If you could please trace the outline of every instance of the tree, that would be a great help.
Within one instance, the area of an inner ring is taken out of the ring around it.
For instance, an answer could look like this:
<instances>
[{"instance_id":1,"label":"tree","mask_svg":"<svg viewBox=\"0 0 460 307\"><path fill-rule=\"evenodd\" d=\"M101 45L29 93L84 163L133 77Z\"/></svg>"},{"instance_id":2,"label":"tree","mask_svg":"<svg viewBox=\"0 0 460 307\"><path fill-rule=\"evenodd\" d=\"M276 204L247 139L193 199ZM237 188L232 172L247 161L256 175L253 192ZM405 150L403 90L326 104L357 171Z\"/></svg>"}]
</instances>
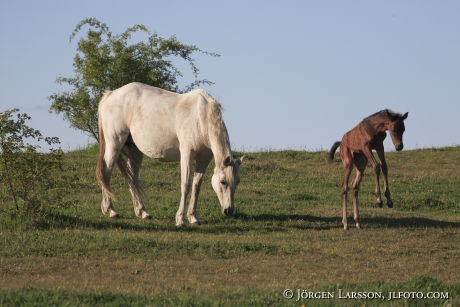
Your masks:
<instances>
[{"instance_id":1,"label":"tree","mask_svg":"<svg viewBox=\"0 0 460 307\"><path fill-rule=\"evenodd\" d=\"M70 122L72 127L79 129L98 140L97 115L97 106L104 91L108 89L112 90L134 81L141 82L168 90L179 92L187 91L199 85L213 83L205 79L198 80L199 70L194 62L193 53L200 53L212 56L219 56L218 54L206 52L194 45L187 45L178 41L175 36L165 39L149 31L144 25L136 25L129 28L121 34L113 35L108 26L93 17L81 21L75 28L70 37L71 42L85 25L90 27L85 36L78 41L77 53L74 58L74 77L59 77L56 81L60 85L67 84L72 90L61 93L56 93L47 98L51 101L50 111L63 114L65 119ZM180 58L188 63L194 76L195 80L183 89L179 88L178 81L183 76L181 72L171 61L175 58ZM148 34L147 41L130 44L132 36L138 32Z\"/></svg>"}]
</instances>

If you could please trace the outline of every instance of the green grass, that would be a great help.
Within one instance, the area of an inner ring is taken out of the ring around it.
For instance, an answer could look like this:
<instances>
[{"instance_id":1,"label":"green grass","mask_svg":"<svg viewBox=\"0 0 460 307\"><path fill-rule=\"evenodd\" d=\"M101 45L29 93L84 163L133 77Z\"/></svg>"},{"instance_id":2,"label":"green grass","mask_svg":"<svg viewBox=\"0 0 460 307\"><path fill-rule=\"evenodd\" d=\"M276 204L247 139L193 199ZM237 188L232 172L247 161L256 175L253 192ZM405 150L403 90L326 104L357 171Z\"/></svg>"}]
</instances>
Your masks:
<instances>
[{"instance_id":1,"label":"green grass","mask_svg":"<svg viewBox=\"0 0 460 307\"><path fill-rule=\"evenodd\" d=\"M366 172L360 194L360 209L363 229L344 231L341 224L340 187L342 174L340 161L328 162L326 153L293 151L250 153L243 167L234 216L226 218L221 215L218 201L209 183L213 165L207 171L199 200L199 215L202 225L177 229L173 224L179 201L179 164L163 163L146 159L141 173L147 208L154 220L145 221L135 217L126 184L117 170L112 185L117 198L116 207L123 218L112 220L100 213L100 190L95 180L94 169L98 150L94 148L68 153L65 160L74 167L80 189L69 191L68 198L77 202L75 206L59 209L38 220L19 220L9 214L9 204L1 188L0 235L0 306L303 306L435 306L460 305L460 186L460 147L393 152L387 153L391 187L395 209L375 208L374 179L370 168ZM339 288L344 292L382 292L387 299L390 292L449 293L449 299L408 299L382 300L338 299ZM297 299L297 289L313 292L335 292L335 299ZM282 296L285 289L293 289L295 296L290 301Z\"/></svg>"}]
</instances>

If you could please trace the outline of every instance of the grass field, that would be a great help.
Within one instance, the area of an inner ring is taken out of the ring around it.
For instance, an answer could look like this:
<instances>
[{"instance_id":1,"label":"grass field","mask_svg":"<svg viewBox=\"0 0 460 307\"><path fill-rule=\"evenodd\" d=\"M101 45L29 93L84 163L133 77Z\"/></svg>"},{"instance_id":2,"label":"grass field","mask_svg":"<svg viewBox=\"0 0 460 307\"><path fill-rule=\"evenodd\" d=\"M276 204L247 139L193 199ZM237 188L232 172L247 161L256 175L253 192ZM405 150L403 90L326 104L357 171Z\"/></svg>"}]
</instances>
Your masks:
<instances>
[{"instance_id":1,"label":"grass field","mask_svg":"<svg viewBox=\"0 0 460 307\"><path fill-rule=\"evenodd\" d=\"M113 188L117 198L116 207L123 218L111 220L100 212L100 191L94 176L97 148L91 148L66 154L66 163L74 166L80 189L69 191L69 199L76 200L77 205L51 212L46 218L35 221L19 221L11 218L6 197L1 190L2 208L0 215L0 306L338 306L460 306L460 147L388 152L390 184L395 204L394 209L374 207L374 180L371 170L367 170L360 192L362 229L342 230L340 201L341 165L340 161L328 162L326 152L292 151L250 153L242 169L240 185L237 192L236 214L228 218L221 216L219 203L210 185L212 166L207 171L199 201L200 226L176 229L174 219L179 200L179 164L145 160L141 174L147 208L154 218L146 222L135 217L126 184L117 171L113 180ZM284 298L291 293L287 289L292 290L292 299Z\"/></svg>"}]
</instances>

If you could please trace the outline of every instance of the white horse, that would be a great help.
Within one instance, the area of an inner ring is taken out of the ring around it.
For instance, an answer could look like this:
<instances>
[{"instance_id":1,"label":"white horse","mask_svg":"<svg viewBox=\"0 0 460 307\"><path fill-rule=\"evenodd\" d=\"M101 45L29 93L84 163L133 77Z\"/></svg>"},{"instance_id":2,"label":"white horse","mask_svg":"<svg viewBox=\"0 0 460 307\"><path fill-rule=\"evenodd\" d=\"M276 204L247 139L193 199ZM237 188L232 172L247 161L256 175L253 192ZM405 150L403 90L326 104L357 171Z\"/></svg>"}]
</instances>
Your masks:
<instances>
[{"instance_id":1,"label":"white horse","mask_svg":"<svg viewBox=\"0 0 460 307\"><path fill-rule=\"evenodd\" d=\"M194 90L184 94L178 94L140 83L130 83L116 90L105 92L99 105L99 126L100 150L96 175L101 186L103 197L101 207L103 213L113 217L119 216L113 205L114 196L110 188L110 178L116 162L127 179L133 202L135 215L148 220L152 216L146 211L140 194L139 171L144 154L151 158L163 161L180 161L181 171L181 196L178 210L176 214L176 226L184 225L185 202L190 190L192 161L195 160L195 170L187 216L190 223L195 224L199 222L196 216L197 200L204 172L214 156L215 167L212 179L212 186L220 202L222 213L227 216L234 212L234 195L240 179L239 173L243 158L236 160L232 157L229 138L222 116L221 105L203 89Z\"/></svg>"}]
</instances>

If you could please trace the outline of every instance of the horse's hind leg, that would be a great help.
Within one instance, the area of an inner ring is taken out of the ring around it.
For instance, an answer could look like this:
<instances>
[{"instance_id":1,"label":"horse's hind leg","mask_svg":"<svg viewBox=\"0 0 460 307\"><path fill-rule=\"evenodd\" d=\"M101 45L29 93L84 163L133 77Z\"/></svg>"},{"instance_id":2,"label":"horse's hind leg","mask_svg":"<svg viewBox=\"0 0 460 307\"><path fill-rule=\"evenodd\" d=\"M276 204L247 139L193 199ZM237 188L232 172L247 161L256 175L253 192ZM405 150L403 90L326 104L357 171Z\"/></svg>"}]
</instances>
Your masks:
<instances>
[{"instance_id":1,"label":"horse's hind leg","mask_svg":"<svg viewBox=\"0 0 460 307\"><path fill-rule=\"evenodd\" d=\"M98 163L98 168L102 174L100 180L101 180L103 197L101 207L102 212L110 217L119 217L118 213L114 210L113 201L114 197L112 192L110 190L110 181L113 169L116 163L119 163L119 161L121 150L129 134L128 130L124 133L120 133L120 128L117 132L112 126L108 125L112 129L102 129L104 125L103 121L101 119L99 123L100 127L100 144L101 148L100 155L102 155L100 163Z\"/></svg>"},{"instance_id":2,"label":"horse's hind leg","mask_svg":"<svg viewBox=\"0 0 460 307\"><path fill-rule=\"evenodd\" d=\"M103 189L102 191L102 195L101 210L104 215L108 215L109 217L114 218L119 217L119 215L115 210L112 197ZM108 186L110 186L110 180L113 169L113 163L112 166L107 166L104 171L104 179Z\"/></svg>"},{"instance_id":3,"label":"horse's hind leg","mask_svg":"<svg viewBox=\"0 0 460 307\"><path fill-rule=\"evenodd\" d=\"M110 183L111 177L113 170L115 164L118 159L120 149L115 146L111 147L107 146L105 150L103 161L103 179L107 186L110 187ZM113 194L107 191L103 187L102 191L102 195L101 210L103 214L107 215L112 218L120 217L116 211L113 205Z\"/></svg>"},{"instance_id":4,"label":"horse's hind leg","mask_svg":"<svg viewBox=\"0 0 460 307\"><path fill-rule=\"evenodd\" d=\"M343 181L341 190L342 212L342 220L343 226L345 230L348 230L347 211L347 203L348 183L351 172L353 168L353 163L351 153L347 150L346 149L341 147L340 152L342 160L343 165L344 173Z\"/></svg>"},{"instance_id":5,"label":"horse's hind leg","mask_svg":"<svg viewBox=\"0 0 460 307\"><path fill-rule=\"evenodd\" d=\"M132 198L134 210L136 216L145 219L151 219L151 216L145 209L142 198L139 179L140 167L143 159L143 155L141 151L133 144L129 144L124 147L126 153L127 159L126 164L125 175L128 182L129 188Z\"/></svg>"}]
</instances>

